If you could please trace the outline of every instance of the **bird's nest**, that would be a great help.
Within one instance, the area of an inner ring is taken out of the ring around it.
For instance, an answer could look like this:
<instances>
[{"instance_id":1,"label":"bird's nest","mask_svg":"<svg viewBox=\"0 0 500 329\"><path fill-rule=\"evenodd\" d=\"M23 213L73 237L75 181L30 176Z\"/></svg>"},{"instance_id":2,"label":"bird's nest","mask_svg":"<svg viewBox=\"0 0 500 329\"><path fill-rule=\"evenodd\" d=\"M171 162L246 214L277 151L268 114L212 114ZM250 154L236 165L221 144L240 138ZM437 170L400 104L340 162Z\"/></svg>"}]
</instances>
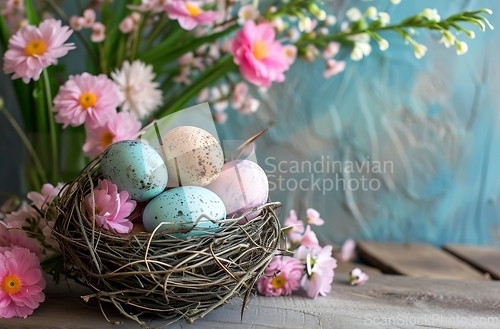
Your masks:
<instances>
[{"instance_id":1,"label":"bird's nest","mask_svg":"<svg viewBox=\"0 0 500 329\"><path fill-rule=\"evenodd\" d=\"M84 202L85 196L91 194L101 176L98 159L82 172L77 179L70 183L59 202L57 218L53 230L63 256L66 273L77 273L78 279L95 292L83 298L87 299L96 298L102 310L102 303L111 303L125 316L144 325L139 316L150 313L173 321L183 318L191 323L224 304L231 298L238 296L243 299L243 308L252 292L255 283L272 259L279 247L282 229L274 210L280 207L280 203L269 203L256 208L262 211L259 216L243 225L237 223L246 216L222 221L218 232L182 239L171 236L172 230L153 234L145 233L118 235L98 227ZM256 207L246 213L255 212Z\"/></svg>"}]
</instances>

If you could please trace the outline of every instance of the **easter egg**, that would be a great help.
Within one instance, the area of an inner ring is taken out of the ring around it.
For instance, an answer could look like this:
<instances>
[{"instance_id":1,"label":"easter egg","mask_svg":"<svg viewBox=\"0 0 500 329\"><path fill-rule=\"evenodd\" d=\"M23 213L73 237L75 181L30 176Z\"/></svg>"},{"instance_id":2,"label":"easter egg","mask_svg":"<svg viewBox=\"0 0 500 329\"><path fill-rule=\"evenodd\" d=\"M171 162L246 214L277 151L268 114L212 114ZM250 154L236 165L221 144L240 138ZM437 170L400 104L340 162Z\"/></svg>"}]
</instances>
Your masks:
<instances>
[{"instance_id":1,"label":"easter egg","mask_svg":"<svg viewBox=\"0 0 500 329\"><path fill-rule=\"evenodd\" d=\"M226 163L223 167L221 173L214 182L205 187L219 196L224 203L228 217L238 217L244 214L248 210L254 207L259 206L267 202L269 191L268 179L263 169L257 164L249 160L236 160ZM258 216L259 212L255 211L247 215L241 222L241 224Z\"/></svg>"},{"instance_id":2,"label":"easter egg","mask_svg":"<svg viewBox=\"0 0 500 329\"><path fill-rule=\"evenodd\" d=\"M168 180L168 173L164 161L158 152L150 146L139 141L126 140L115 143L108 147L104 152L101 161L101 169L103 177L117 185L119 191L126 191L130 194L131 198L137 201L146 201L155 197L165 190Z\"/></svg>"},{"instance_id":3,"label":"easter egg","mask_svg":"<svg viewBox=\"0 0 500 329\"><path fill-rule=\"evenodd\" d=\"M162 138L162 155L165 161L169 175L168 187L187 186L204 186L210 183L216 179L220 172L224 163L224 159L222 149L216 138L206 131L197 127L187 126L181 126L168 131Z\"/></svg>"},{"instance_id":4,"label":"easter egg","mask_svg":"<svg viewBox=\"0 0 500 329\"><path fill-rule=\"evenodd\" d=\"M226 215L224 204L220 198L214 193L209 190L202 187L192 186L186 186L184 187L178 187L164 192L149 202L143 213L143 223L147 231L151 233L160 225L158 232L166 230L189 230L188 232L182 233L175 233L172 235L183 238L212 233L216 232L219 225L218 221L225 219Z\"/></svg>"}]
</instances>

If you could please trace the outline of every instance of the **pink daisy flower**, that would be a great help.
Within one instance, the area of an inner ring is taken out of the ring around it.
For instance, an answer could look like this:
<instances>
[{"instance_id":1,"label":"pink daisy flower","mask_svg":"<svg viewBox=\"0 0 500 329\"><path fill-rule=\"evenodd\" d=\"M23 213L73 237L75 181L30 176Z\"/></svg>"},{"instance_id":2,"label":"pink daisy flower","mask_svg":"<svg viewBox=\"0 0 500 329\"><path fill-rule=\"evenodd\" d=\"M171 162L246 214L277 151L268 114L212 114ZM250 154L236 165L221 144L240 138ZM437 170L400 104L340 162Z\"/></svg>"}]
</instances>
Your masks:
<instances>
[{"instance_id":1,"label":"pink daisy flower","mask_svg":"<svg viewBox=\"0 0 500 329\"><path fill-rule=\"evenodd\" d=\"M36 255L25 248L15 246L9 249L5 248L0 252L0 317L5 318L19 317L24 318L32 314L35 309L46 299L43 290L46 286L46 282L43 276L39 260Z\"/></svg>"},{"instance_id":2,"label":"pink daisy flower","mask_svg":"<svg viewBox=\"0 0 500 329\"><path fill-rule=\"evenodd\" d=\"M92 76L88 73L84 73L80 75L70 76L69 80L62 86L54 100L54 106L53 110L57 113L56 117L56 121L63 124L65 129L69 125L76 127L85 123L90 127L96 127L101 126L116 113L116 109L121 102L121 95L117 86L105 75Z\"/></svg>"},{"instance_id":3,"label":"pink daisy flower","mask_svg":"<svg viewBox=\"0 0 500 329\"><path fill-rule=\"evenodd\" d=\"M365 282L369 280L369 276L360 269L358 268L354 268L350 273L349 280L351 285L361 285L365 283Z\"/></svg>"},{"instance_id":4,"label":"pink daisy flower","mask_svg":"<svg viewBox=\"0 0 500 329\"><path fill-rule=\"evenodd\" d=\"M0 247L6 247L8 248L16 246L22 247L27 249L41 259L43 258L43 255L35 240L28 237L26 232L18 228L14 228L10 227L2 222L0 222Z\"/></svg>"},{"instance_id":5,"label":"pink daisy flower","mask_svg":"<svg viewBox=\"0 0 500 329\"><path fill-rule=\"evenodd\" d=\"M303 273L304 267L299 260L288 256L275 256L261 277L257 280L257 288L259 293L266 296L270 296L291 295L293 290L294 292L300 288L300 281Z\"/></svg>"},{"instance_id":6,"label":"pink daisy flower","mask_svg":"<svg viewBox=\"0 0 500 329\"><path fill-rule=\"evenodd\" d=\"M107 147L113 143L124 140L134 140L141 134L141 123L131 112L122 112L117 113L102 126L94 128L87 127L86 131L87 138L83 148L84 153L88 156L93 158L102 153Z\"/></svg>"},{"instance_id":7,"label":"pink daisy flower","mask_svg":"<svg viewBox=\"0 0 500 329\"><path fill-rule=\"evenodd\" d=\"M308 296L313 299L320 295L324 296L331 291L331 286L334 276L334 270L337 266L337 262L335 258L332 257L332 250L333 248L330 244L322 248L318 246L317 247L309 248L305 246L300 246L296 251L294 257L302 262L306 268L306 272L302 278L301 283L302 288L306 291Z\"/></svg>"},{"instance_id":8,"label":"pink daisy flower","mask_svg":"<svg viewBox=\"0 0 500 329\"><path fill-rule=\"evenodd\" d=\"M202 3L199 1L188 1L174 0L167 2L164 6L164 8L167 13L169 18L174 20L178 20L179 24L183 29L188 30L193 30L196 26L200 24L207 25L211 24L219 18L219 13L214 11L204 11L201 7Z\"/></svg>"},{"instance_id":9,"label":"pink daisy flower","mask_svg":"<svg viewBox=\"0 0 500 329\"><path fill-rule=\"evenodd\" d=\"M235 38L231 43L230 48L234 58L234 62L239 66L242 76L250 82L258 86L269 88L272 82L283 82L285 78L284 72L290 68L290 60L281 44L275 40L275 32L271 24L264 22L257 25L252 21L247 21L242 30L238 32Z\"/></svg>"},{"instance_id":10,"label":"pink daisy flower","mask_svg":"<svg viewBox=\"0 0 500 329\"><path fill-rule=\"evenodd\" d=\"M71 50L76 48L73 43L65 43L73 33L68 26L62 26L61 21L53 19L47 19L40 23L39 27L28 25L23 27L14 35L10 38L8 48L4 55L4 65L3 69L6 74L14 73L12 79L22 78L24 83L29 83L31 79L38 80L43 69L53 64L57 63L57 59L63 57Z\"/></svg>"},{"instance_id":11,"label":"pink daisy flower","mask_svg":"<svg viewBox=\"0 0 500 329\"><path fill-rule=\"evenodd\" d=\"M42 192L32 191L27 194L28 199L32 201L32 204L36 207L41 210L45 210L60 192L64 185L63 183L58 183L55 187L51 184L44 184L41 191Z\"/></svg>"},{"instance_id":12,"label":"pink daisy flower","mask_svg":"<svg viewBox=\"0 0 500 329\"><path fill-rule=\"evenodd\" d=\"M324 224L324 220L320 218L320 213L316 210L312 208L310 208L306 210L307 218L307 223L311 225L313 225L320 226Z\"/></svg>"},{"instance_id":13,"label":"pink daisy flower","mask_svg":"<svg viewBox=\"0 0 500 329\"><path fill-rule=\"evenodd\" d=\"M127 217L131 215L136 205L136 201L130 199L128 191L122 191L118 193L116 185L105 179L98 181L98 184L93 193L86 196L86 204L89 211L94 217L97 226L107 230L122 234L128 233L132 230L133 226L132 222ZM95 210L95 215L93 214L93 210Z\"/></svg>"}]
</instances>

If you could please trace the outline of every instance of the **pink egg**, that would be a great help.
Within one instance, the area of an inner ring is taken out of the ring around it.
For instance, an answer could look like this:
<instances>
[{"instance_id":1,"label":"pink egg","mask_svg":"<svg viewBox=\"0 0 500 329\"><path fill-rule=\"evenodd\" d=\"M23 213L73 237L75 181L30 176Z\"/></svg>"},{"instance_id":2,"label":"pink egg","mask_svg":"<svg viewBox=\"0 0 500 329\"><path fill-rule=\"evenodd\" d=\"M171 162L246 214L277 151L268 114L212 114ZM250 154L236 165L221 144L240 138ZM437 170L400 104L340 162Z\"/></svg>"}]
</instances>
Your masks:
<instances>
[{"instance_id":1,"label":"pink egg","mask_svg":"<svg viewBox=\"0 0 500 329\"><path fill-rule=\"evenodd\" d=\"M254 162L247 160L234 160L223 165L222 171L215 181L205 187L211 190L221 198L226 208L228 218L240 216L248 210L254 207L259 206L267 202L269 193L269 188L267 176L262 168ZM249 220L255 219L260 213L256 211L247 215L240 223L242 224Z\"/></svg>"}]
</instances>

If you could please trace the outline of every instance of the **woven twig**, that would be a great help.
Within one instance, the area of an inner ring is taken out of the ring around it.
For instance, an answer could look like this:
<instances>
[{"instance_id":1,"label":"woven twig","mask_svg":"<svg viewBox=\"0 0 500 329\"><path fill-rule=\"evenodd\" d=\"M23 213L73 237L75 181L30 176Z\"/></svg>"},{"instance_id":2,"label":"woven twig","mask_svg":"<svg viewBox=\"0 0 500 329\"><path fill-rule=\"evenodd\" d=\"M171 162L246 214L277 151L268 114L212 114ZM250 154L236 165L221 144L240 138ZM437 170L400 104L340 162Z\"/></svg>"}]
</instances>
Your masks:
<instances>
[{"instance_id":1,"label":"woven twig","mask_svg":"<svg viewBox=\"0 0 500 329\"><path fill-rule=\"evenodd\" d=\"M170 233L179 233L170 230L153 234L119 235L96 227L91 211L84 205L84 197L91 193L100 176L99 160L96 160L74 181L67 186L58 206L59 211L54 228L54 234L60 245L67 272L78 273L81 281L95 292L90 295L81 297L87 300L95 297L100 303L111 303L125 316L145 326L138 316L144 314L154 314L174 321L183 318L191 323L236 296L243 297L243 309L256 280L263 272L278 249L281 236L280 224L274 210L281 205L275 201L250 210L240 218L228 219L221 224L221 230L215 233L183 239L176 238ZM262 210L257 218L243 225L237 223L255 210Z\"/></svg>"}]
</instances>

